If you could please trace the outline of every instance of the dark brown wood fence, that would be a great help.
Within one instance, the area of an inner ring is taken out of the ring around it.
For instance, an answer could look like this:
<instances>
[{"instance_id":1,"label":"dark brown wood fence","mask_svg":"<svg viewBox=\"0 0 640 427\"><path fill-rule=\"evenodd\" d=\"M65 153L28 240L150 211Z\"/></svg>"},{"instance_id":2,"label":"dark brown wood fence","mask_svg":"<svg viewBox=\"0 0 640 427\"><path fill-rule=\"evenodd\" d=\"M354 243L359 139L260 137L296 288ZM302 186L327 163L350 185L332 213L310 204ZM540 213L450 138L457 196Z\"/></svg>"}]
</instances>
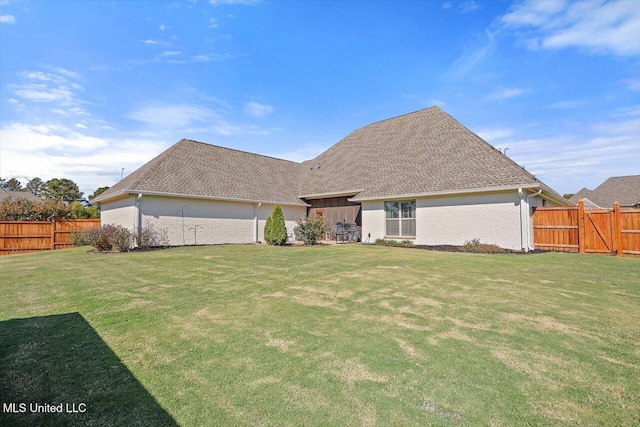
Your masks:
<instances>
[{"instance_id":1,"label":"dark brown wood fence","mask_svg":"<svg viewBox=\"0 0 640 427\"><path fill-rule=\"evenodd\" d=\"M0 255L40 251L45 250L63 249L73 246L71 238L73 232L89 228L100 226L100 219L56 219L52 221L0 221Z\"/></svg>"},{"instance_id":2,"label":"dark brown wood fence","mask_svg":"<svg viewBox=\"0 0 640 427\"><path fill-rule=\"evenodd\" d=\"M533 215L534 245L535 249L583 253L598 253L602 254L640 256L640 209L621 209L616 201L613 209L585 210L581 199L576 207L536 207Z\"/></svg>"}]
</instances>

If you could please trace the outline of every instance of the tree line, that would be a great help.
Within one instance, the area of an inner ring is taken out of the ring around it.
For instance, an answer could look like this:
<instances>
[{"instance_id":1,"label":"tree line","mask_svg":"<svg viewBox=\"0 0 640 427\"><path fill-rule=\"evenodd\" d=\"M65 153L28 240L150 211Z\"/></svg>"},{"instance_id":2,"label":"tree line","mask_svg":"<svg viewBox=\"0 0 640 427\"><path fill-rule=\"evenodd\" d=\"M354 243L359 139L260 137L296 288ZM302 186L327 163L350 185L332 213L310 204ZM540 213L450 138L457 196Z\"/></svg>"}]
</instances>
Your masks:
<instances>
[{"instance_id":1,"label":"tree line","mask_svg":"<svg viewBox=\"0 0 640 427\"><path fill-rule=\"evenodd\" d=\"M88 203L110 187L101 187L97 189L86 199L75 182L65 178L54 178L46 181L36 177L29 180L25 186L16 178L0 179L0 188L9 191L30 192L40 201L18 197L10 197L3 200L0 204L0 220L49 220L53 218L100 218L100 208L92 205Z\"/></svg>"}]
</instances>

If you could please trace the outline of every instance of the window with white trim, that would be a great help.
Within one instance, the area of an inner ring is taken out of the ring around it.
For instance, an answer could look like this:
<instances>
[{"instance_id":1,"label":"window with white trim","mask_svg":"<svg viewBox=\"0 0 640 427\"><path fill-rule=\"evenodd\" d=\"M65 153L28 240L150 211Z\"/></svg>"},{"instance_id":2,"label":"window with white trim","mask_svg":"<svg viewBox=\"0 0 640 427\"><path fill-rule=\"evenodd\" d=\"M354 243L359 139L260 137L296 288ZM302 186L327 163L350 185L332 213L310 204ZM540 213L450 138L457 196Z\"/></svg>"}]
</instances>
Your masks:
<instances>
[{"instance_id":1,"label":"window with white trim","mask_svg":"<svg viewBox=\"0 0 640 427\"><path fill-rule=\"evenodd\" d=\"M416 224L415 220L416 216L416 200L411 200L407 201L401 201L385 202L386 226L385 236L394 237L415 238L416 234Z\"/></svg>"}]
</instances>

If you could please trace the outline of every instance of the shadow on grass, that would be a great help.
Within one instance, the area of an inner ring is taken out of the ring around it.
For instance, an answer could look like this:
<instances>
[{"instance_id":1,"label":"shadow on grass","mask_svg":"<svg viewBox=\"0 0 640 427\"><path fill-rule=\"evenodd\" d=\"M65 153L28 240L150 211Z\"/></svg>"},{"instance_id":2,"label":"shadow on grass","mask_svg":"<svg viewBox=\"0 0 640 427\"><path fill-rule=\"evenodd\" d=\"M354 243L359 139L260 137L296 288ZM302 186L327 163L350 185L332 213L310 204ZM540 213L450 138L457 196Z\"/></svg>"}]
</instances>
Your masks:
<instances>
[{"instance_id":1,"label":"shadow on grass","mask_svg":"<svg viewBox=\"0 0 640 427\"><path fill-rule=\"evenodd\" d=\"M117 425L178 426L173 419L145 389L79 313L70 313L59 315L8 320L0 323L0 411L0 425L22 426ZM56 410L62 408L63 412L32 412L34 404L54 406Z\"/></svg>"}]
</instances>

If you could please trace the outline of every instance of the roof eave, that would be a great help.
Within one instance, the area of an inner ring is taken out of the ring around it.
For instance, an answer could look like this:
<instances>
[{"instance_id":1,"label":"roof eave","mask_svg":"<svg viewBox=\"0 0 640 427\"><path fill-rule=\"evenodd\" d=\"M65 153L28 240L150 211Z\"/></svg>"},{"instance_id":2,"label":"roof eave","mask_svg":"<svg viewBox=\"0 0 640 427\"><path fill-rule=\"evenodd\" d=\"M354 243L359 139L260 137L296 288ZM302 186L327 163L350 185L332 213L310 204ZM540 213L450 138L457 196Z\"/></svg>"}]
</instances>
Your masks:
<instances>
[{"instance_id":1,"label":"roof eave","mask_svg":"<svg viewBox=\"0 0 640 427\"><path fill-rule=\"evenodd\" d=\"M159 192L155 191L139 190L126 189L116 192L115 192L100 200L93 199L92 203L103 203L106 201L116 198L116 196L129 195L145 195L163 197L173 197L194 199L223 201L232 202L237 202L259 204L257 203L270 204L276 204L284 206L293 206L308 207L309 205L303 202L298 203L282 201L277 201L261 199L253 199L235 198L216 196L196 195L190 194Z\"/></svg>"},{"instance_id":2,"label":"roof eave","mask_svg":"<svg viewBox=\"0 0 640 427\"><path fill-rule=\"evenodd\" d=\"M356 195L365 190L361 189L356 189L354 190L341 191L333 192L319 193L303 195L296 196L302 199L317 199L335 197L340 197L345 196Z\"/></svg>"},{"instance_id":3,"label":"roof eave","mask_svg":"<svg viewBox=\"0 0 640 427\"><path fill-rule=\"evenodd\" d=\"M485 193L497 192L516 191L519 189L536 189L541 187L541 184L537 183L538 184L527 184L507 186L473 188L467 189L448 190L442 191L415 193L411 193L396 195L371 196L369 197L355 197L348 200L355 202L399 199L407 198L430 197L470 194Z\"/></svg>"}]
</instances>

